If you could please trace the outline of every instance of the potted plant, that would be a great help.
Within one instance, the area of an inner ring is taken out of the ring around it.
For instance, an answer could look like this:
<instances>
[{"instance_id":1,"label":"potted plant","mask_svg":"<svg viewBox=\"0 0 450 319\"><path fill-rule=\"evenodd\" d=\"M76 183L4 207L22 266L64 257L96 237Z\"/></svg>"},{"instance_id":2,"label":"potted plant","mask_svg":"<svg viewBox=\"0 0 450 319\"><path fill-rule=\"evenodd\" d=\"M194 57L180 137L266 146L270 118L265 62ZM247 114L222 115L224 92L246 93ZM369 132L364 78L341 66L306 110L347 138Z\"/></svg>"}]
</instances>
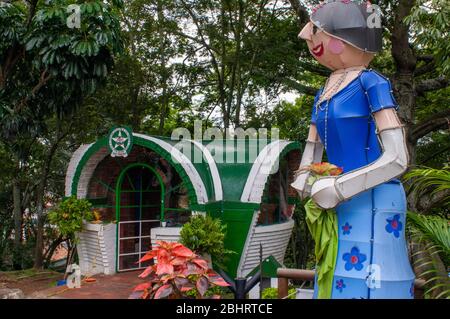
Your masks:
<instances>
[{"instance_id":1,"label":"potted plant","mask_svg":"<svg viewBox=\"0 0 450 319\"><path fill-rule=\"evenodd\" d=\"M134 299L187 299L191 298L200 299L219 299L220 295L207 296L207 291L215 287L225 287L230 286L221 277L208 267L207 262L192 251L180 243L174 242L157 241L157 246L147 253L139 262L143 262L156 259L157 263L148 267L138 276L149 280L137 286L129 298Z\"/></svg>"},{"instance_id":2,"label":"potted plant","mask_svg":"<svg viewBox=\"0 0 450 319\"><path fill-rule=\"evenodd\" d=\"M180 242L187 247L191 249L208 261L209 266L212 267L212 259L218 262L222 262L224 257L225 256L233 252L224 248L224 241L226 230L226 225L222 225L220 219L215 219L208 215L192 215L188 223L184 224L180 232Z\"/></svg>"},{"instance_id":3,"label":"potted plant","mask_svg":"<svg viewBox=\"0 0 450 319\"><path fill-rule=\"evenodd\" d=\"M77 239L76 238L76 233L81 231L83 227L83 223L85 220L89 221L93 219L93 214L91 210L91 203L84 199L78 199L74 196L71 196L62 201L62 202L49 212L48 217L51 224L57 226L58 230L65 239L67 243L68 249L67 260L66 264L69 265L73 258Z\"/></svg>"}]
</instances>

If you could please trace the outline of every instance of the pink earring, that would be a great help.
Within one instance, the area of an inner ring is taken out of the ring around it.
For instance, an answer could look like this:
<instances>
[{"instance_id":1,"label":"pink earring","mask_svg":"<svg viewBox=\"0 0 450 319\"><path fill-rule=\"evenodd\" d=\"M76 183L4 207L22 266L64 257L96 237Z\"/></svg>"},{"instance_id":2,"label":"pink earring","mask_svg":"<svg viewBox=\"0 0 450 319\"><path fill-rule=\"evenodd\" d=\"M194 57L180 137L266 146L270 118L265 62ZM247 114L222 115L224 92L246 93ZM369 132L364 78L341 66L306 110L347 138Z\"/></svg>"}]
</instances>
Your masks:
<instances>
[{"instance_id":1,"label":"pink earring","mask_svg":"<svg viewBox=\"0 0 450 319\"><path fill-rule=\"evenodd\" d=\"M342 41L338 39L332 37L328 43L328 48L333 54L338 55L342 53L344 49L344 45Z\"/></svg>"}]
</instances>

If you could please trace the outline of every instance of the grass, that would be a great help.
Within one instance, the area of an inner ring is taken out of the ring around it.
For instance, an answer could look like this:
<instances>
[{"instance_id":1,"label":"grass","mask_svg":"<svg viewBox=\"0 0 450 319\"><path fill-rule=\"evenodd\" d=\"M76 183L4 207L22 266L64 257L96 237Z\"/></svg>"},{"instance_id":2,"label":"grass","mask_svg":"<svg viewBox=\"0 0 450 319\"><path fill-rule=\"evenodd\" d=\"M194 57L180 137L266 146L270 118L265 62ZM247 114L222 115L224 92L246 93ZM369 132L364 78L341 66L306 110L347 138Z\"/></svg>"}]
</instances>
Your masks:
<instances>
[{"instance_id":1,"label":"grass","mask_svg":"<svg viewBox=\"0 0 450 319\"><path fill-rule=\"evenodd\" d=\"M32 268L29 269L12 271L2 272L0 272L0 276L4 276L7 280L12 281L19 281L32 278L36 280L40 280L53 278L54 277L61 276L61 274L53 271L45 270L39 270ZM34 278L37 277L39 278Z\"/></svg>"}]
</instances>

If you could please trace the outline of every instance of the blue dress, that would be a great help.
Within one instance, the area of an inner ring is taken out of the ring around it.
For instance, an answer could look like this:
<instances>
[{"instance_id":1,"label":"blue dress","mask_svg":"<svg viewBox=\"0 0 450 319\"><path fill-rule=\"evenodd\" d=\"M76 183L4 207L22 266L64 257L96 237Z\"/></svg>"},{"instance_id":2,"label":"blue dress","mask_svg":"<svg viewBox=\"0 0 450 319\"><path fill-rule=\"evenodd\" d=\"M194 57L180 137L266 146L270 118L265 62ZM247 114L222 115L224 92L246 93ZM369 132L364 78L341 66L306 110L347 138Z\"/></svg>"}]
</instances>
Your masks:
<instances>
[{"instance_id":1,"label":"blue dress","mask_svg":"<svg viewBox=\"0 0 450 319\"><path fill-rule=\"evenodd\" d=\"M409 261L405 236L406 202L404 189L399 180L394 179L390 181L366 191L340 204L336 208L338 223L338 250L331 298L414 298L414 275ZM329 162L343 168L344 173L363 167L379 158L382 152L375 130L376 126L372 114L386 108L398 108L392 94L390 82L383 76L372 70L363 70L361 74L331 98L326 110L327 101L323 101L320 106L316 108L317 101L323 89L318 92L314 104L311 121L316 125L321 140L325 145L325 122L327 125L327 134L326 152Z\"/></svg>"}]
</instances>

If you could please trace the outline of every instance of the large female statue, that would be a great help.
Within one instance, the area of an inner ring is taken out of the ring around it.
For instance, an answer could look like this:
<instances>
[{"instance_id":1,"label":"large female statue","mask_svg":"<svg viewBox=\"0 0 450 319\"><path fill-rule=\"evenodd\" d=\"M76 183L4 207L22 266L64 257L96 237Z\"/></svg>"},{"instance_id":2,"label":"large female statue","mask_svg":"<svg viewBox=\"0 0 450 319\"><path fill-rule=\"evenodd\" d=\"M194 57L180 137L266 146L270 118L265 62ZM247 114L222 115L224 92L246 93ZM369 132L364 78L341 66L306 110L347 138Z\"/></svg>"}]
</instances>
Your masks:
<instances>
[{"instance_id":1,"label":"large female statue","mask_svg":"<svg viewBox=\"0 0 450 319\"><path fill-rule=\"evenodd\" d=\"M318 62L333 71L323 87L317 94L312 109L311 124L300 167L321 161L324 147L329 162L343 168L343 175L318 178L312 185L308 184L309 172L300 173L292 185L299 191L301 197L311 197L319 208L336 210L338 225L338 246L331 298L414 298L414 275L409 262L405 237L406 202L403 186L397 178L407 169L408 157L403 128L396 114L397 105L393 96L391 85L388 79L368 67L376 52L381 50L381 29L369 21L374 11L370 3L346 1L329 1L313 11L310 21L298 35L305 40L311 53Z\"/></svg>"}]
</instances>

